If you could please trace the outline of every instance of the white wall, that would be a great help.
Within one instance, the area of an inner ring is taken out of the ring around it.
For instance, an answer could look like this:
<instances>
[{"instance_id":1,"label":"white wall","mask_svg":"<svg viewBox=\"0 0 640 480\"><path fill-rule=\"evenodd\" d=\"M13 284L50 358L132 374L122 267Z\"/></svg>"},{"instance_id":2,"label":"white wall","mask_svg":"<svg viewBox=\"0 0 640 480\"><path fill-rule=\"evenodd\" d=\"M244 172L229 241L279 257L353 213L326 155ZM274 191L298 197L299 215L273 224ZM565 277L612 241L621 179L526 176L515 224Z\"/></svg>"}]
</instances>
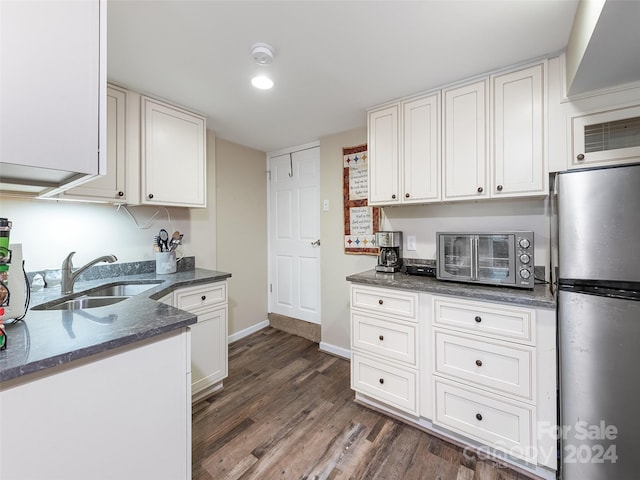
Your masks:
<instances>
[{"instance_id":1,"label":"white wall","mask_svg":"<svg viewBox=\"0 0 640 480\"><path fill-rule=\"evenodd\" d=\"M115 254L119 263L131 262L154 259L152 244L154 235L163 227L170 233L177 230L185 234L184 243L178 252L188 256L195 255L191 243L194 233L190 226L189 210L177 208L128 207L142 227L157 213L155 218L146 230L139 228L125 211L110 205L1 197L0 216L8 218L13 224L10 237L11 243L22 243L26 270L59 269L64 258L72 251L76 251L74 266L80 266L96 257L108 254Z\"/></svg>"},{"instance_id":2,"label":"white wall","mask_svg":"<svg viewBox=\"0 0 640 480\"><path fill-rule=\"evenodd\" d=\"M348 131L320 139L321 171L321 200L329 200L329 212L321 211L321 349L340 354L348 354L350 341L349 283L345 280L348 275L374 268L377 257L366 255L348 255L344 254L343 234L343 194L342 190L343 174L342 148L359 145L367 142L367 132L365 128Z\"/></svg>"},{"instance_id":3,"label":"white wall","mask_svg":"<svg viewBox=\"0 0 640 480\"><path fill-rule=\"evenodd\" d=\"M229 280L229 335L234 336L240 332L247 333L267 321L267 193L266 154L262 152L227 141L218 139L216 143L216 239L211 239L217 246L217 270L229 272L233 275Z\"/></svg>"},{"instance_id":4,"label":"white wall","mask_svg":"<svg viewBox=\"0 0 640 480\"><path fill-rule=\"evenodd\" d=\"M207 208L203 209L190 209L190 216L191 229L193 233L189 243L196 258L196 265L201 268L217 270L217 246L216 237L217 233L216 210L217 205L216 190L217 173L216 150L217 140L213 131L207 131Z\"/></svg>"},{"instance_id":5,"label":"white wall","mask_svg":"<svg viewBox=\"0 0 640 480\"><path fill-rule=\"evenodd\" d=\"M436 232L455 231L530 230L534 232L535 250L535 265L549 267L549 223L547 209L549 203L547 199L514 199L476 202L467 202L421 206L384 207L382 227L387 230L403 231L403 256L407 258L436 259ZM416 251L407 251L407 235L416 235Z\"/></svg>"}]
</instances>

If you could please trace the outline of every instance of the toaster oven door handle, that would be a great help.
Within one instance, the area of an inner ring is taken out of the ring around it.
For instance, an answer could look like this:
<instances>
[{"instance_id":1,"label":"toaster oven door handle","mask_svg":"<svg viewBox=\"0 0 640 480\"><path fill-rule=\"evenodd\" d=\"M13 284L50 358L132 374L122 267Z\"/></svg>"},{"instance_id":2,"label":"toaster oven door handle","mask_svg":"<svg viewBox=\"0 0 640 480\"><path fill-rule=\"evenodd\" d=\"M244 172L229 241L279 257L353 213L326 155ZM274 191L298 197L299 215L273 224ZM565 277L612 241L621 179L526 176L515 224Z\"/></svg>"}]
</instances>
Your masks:
<instances>
[{"instance_id":1,"label":"toaster oven door handle","mask_svg":"<svg viewBox=\"0 0 640 480\"><path fill-rule=\"evenodd\" d=\"M471 240L471 280L478 280L478 245L479 239L478 235L472 235Z\"/></svg>"}]
</instances>

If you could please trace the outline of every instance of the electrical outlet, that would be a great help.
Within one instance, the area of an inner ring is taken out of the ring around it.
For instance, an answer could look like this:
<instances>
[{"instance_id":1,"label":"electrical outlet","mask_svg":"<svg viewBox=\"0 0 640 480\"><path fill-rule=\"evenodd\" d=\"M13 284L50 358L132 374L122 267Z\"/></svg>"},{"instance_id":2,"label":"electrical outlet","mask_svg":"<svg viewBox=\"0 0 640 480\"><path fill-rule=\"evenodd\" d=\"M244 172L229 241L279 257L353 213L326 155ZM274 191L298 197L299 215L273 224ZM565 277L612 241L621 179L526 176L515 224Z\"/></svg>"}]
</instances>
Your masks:
<instances>
[{"instance_id":1,"label":"electrical outlet","mask_svg":"<svg viewBox=\"0 0 640 480\"><path fill-rule=\"evenodd\" d=\"M327 199L326 198L323 202L323 211L328 212L329 210L329 200Z\"/></svg>"},{"instance_id":2,"label":"electrical outlet","mask_svg":"<svg viewBox=\"0 0 640 480\"><path fill-rule=\"evenodd\" d=\"M410 251L416 251L416 236L414 235L410 235L408 236L407 237L407 250Z\"/></svg>"}]
</instances>

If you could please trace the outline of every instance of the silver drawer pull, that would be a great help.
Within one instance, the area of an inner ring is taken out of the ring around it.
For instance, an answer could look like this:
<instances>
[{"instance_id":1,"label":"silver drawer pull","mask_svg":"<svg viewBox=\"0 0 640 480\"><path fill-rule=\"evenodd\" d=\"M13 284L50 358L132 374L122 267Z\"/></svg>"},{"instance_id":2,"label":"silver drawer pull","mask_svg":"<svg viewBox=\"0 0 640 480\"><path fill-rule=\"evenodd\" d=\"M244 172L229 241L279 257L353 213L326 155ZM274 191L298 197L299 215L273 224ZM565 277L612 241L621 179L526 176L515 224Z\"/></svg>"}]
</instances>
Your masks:
<instances>
[{"instance_id":1,"label":"silver drawer pull","mask_svg":"<svg viewBox=\"0 0 640 480\"><path fill-rule=\"evenodd\" d=\"M378 303L381 305L383 305L383 303L384 303L382 299L379 299Z\"/></svg>"},{"instance_id":2,"label":"silver drawer pull","mask_svg":"<svg viewBox=\"0 0 640 480\"><path fill-rule=\"evenodd\" d=\"M475 322L480 323L482 320L483 319L479 316L475 316Z\"/></svg>"},{"instance_id":3,"label":"silver drawer pull","mask_svg":"<svg viewBox=\"0 0 640 480\"><path fill-rule=\"evenodd\" d=\"M481 367L483 364L484 363L480 360L476 360L475 363L478 367Z\"/></svg>"}]
</instances>

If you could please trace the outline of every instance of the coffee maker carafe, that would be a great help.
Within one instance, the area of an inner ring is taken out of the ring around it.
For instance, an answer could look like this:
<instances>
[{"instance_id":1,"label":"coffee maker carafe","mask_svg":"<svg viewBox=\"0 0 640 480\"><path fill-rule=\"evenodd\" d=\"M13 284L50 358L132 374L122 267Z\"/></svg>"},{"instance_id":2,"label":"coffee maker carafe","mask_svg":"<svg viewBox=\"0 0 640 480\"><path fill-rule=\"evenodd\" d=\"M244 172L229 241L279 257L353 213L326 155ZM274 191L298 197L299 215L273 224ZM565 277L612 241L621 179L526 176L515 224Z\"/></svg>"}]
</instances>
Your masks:
<instances>
[{"instance_id":1,"label":"coffee maker carafe","mask_svg":"<svg viewBox=\"0 0 640 480\"><path fill-rule=\"evenodd\" d=\"M402 232L384 231L376 232L376 243L380 250L378 258L378 263L375 268L376 271L381 272L392 273L400 270L402 263Z\"/></svg>"}]
</instances>

